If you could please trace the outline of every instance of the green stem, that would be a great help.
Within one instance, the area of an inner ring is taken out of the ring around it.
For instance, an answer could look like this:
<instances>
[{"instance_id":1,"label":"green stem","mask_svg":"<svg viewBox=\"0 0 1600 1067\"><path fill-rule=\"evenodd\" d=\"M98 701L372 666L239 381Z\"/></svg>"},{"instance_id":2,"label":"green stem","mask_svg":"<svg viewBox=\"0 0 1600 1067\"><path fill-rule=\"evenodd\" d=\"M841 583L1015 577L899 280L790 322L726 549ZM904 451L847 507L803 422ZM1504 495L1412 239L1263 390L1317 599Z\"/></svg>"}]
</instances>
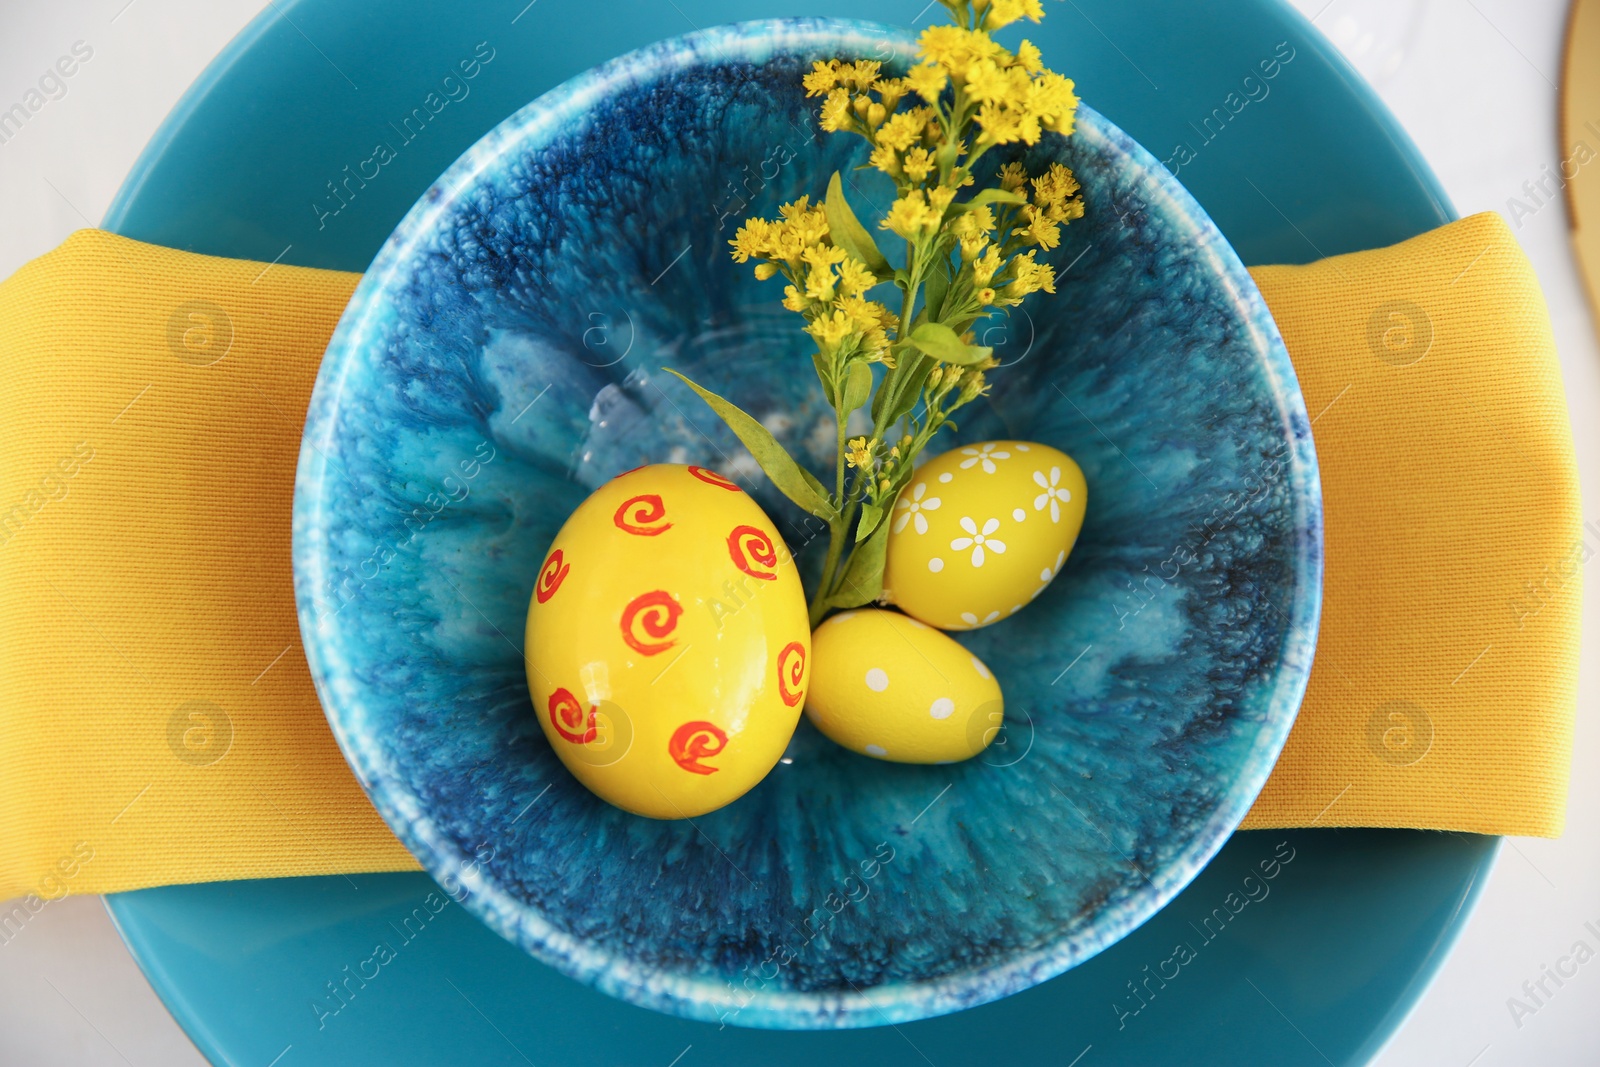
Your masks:
<instances>
[{"instance_id":1,"label":"green stem","mask_svg":"<svg viewBox=\"0 0 1600 1067\"><path fill-rule=\"evenodd\" d=\"M846 516L842 515L830 524L830 535L829 548L824 564L822 575L809 607L809 622L813 629L820 623L827 610L826 600L831 594L833 584L848 531L848 525Z\"/></svg>"},{"instance_id":2,"label":"green stem","mask_svg":"<svg viewBox=\"0 0 1600 1067\"><path fill-rule=\"evenodd\" d=\"M896 344L902 345L910 331L912 315L921 284L921 257L915 245L908 244L908 265L912 280L906 288L902 303ZM921 354L907 345L902 347L896 368L887 374L879 389L886 394L892 407L910 371L912 361L906 357ZM883 429L874 422L874 437L881 437Z\"/></svg>"},{"instance_id":3,"label":"green stem","mask_svg":"<svg viewBox=\"0 0 1600 1067\"><path fill-rule=\"evenodd\" d=\"M836 411L836 486L834 503L835 507L841 507L845 493L846 467L845 451L848 413Z\"/></svg>"},{"instance_id":4,"label":"green stem","mask_svg":"<svg viewBox=\"0 0 1600 1067\"><path fill-rule=\"evenodd\" d=\"M826 602L838 589L840 581L848 571L848 565L855 549L847 547L857 515L862 487L866 484L864 471L858 473L855 486L851 490L848 499L841 508L839 518L830 524L830 542L820 581L809 606L810 624L814 629L828 610ZM874 449L878 442L875 435L871 444Z\"/></svg>"},{"instance_id":5,"label":"green stem","mask_svg":"<svg viewBox=\"0 0 1600 1067\"><path fill-rule=\"evenodd\" d=\"M846 573L853 548L847 552L846 547L857 514L860 495L857 491L865 484L859 476L855 487L846 495L845 449L847 413L837 413L837 452L835 505L839 508L840 517L830 524L830 542L818 586L809 606L810 625L815 629L827 611L827 600L836 592L839 579ZM905 290L900 321L902 335L907 331L920 287L920 257L914 245L909 251L912 280ZM891 390L904 386L901 380L907 364L903 361L879 387ZM875 425L870 448L874 453L882 435L882 428Z\"/></svg>"},{"instance_id":6,"label":"green stem","mask_svg":"<svg viewBox=\"0 0 1600 1067\"><path fill-rule=\"evenodd\" d=\"M844 507L846 476L845 448L847 435L847 413L836 411L836 485L833 503L840 513L840 517L830 522L830 536L829 547L818 586L809 606L810 624L813 628L819 623L826 610L825 601L831 593L831 588L848 533L848 525Z\"/></svg>"}]
</instances>

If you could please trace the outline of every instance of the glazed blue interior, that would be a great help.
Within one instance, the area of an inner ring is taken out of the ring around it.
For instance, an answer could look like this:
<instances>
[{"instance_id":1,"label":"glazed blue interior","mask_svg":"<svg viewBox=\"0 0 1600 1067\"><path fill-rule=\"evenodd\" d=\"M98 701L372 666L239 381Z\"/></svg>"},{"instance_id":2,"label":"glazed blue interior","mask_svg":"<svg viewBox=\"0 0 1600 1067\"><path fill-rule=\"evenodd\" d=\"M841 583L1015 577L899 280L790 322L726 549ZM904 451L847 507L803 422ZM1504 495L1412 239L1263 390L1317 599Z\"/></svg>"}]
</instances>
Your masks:
<instances>
[{"instance_id":1,"label":"glazed blue interior","mask_svg":"<svg viewBox=\"0 0 1600 1067\"><path fill-rule=\"evenodd\" d=\"M853 172L858 213L881 211L889 192L865 177L861 141L818 133L798 78L814 58L868 56L902 63L911 50L900 32L856 22L789 20L715 29L630 54L556 89L502 123L433 185L377 256L330 346L309 413L294 510L297 591L307 654L334 732L379 810L430 871L496 930L558 968L633 1002L698 1018L769 1027L863 1026L921 1018L998 998L1059 973L1125 935L1186 885L1239 822L1276 759L1305 688L1320 605L1320 502L1308 423L1289 360L1247 273L1201 210L1148 154L1087 107L1071 140L1047 137L1028 161L1064 160L1083 181L1087 211L1056 251L1060 290L988 328L1006 367L943 445L1000 436L1042 441L1073 454L1089 479L1089 514L1077 548L1051 589L1015 618L960 638L997 673L1011 725L983 758L940 768L885 764L834 747L803 723L785 762L740 802L692 822L654 822L615 810L580 787L549 750L528 701L520 649L527 601L548 544L571 510L601 481L645 461L693 462L720 470L750 489L802 553L820 546L722 425L661 367L672 366L742 404L822 471L832 443L812 431L830 418L795 319L725 251L737 222Z\"/></svg>"}]
</instances>

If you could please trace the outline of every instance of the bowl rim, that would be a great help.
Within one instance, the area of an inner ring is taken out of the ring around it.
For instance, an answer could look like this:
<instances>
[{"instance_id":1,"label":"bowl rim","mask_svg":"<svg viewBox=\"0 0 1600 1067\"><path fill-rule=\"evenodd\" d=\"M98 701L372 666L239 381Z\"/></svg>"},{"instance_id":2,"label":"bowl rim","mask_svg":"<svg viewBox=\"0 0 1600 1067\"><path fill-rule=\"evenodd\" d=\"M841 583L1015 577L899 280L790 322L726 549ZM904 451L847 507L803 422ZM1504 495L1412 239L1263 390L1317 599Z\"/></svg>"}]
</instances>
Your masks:
<instances>
[{"instance_id":1,"label":"bowl rim","mask_svg":"<svg viewBox=\"0 0 1600 1067\"><path fill-rule=\"evenodd\" d=\"M296 475L292 550L298 619L306 657L322 707L337 743L380 816L431 876L459 884L456 900L493 930L557 970L628 1002L684 1017L763 1028L821 1029L892 1024L936 1016L1000 999L1053 977L1102 951L1150 918L1192 881L1239 826L1269 776L1297 715L1309 678L1322 604L1322 497L1309 419L1292 362L1265 302L1238 256L1193 197L1150 153L1086 104L1080 105L1075 136L1100 137L1111 151L1125 155L1150 179L1142 192L1201 248L1245 324L1273 394L1287 445L1286 465L1294 506L1294 593L1271 691L1254 743L1208 819L1160 870L1144 872L1145 884L1095 916L1088 929L994 964L929 980L895 984L846 994L761 991L743 996L729 983L674 974L592 946L556 928L537 911L485 879L477 863L427 812L370 730L353 663L345 657L334 619L319 619L316 591L330 586L324 522L333 468L327 458L345 379L355 367L391 286L464 189L493 171L511 148L536 152L574 118L615 90L704 64L735 60L760 62L786 50L833 48L844 54L884 57L915 48L915 37L905 29L868 21L809 17L754 20L701 29L628 52L558 85L503 119L434 180L389 236L354 291L327 348L309 406Z\"/></svg>"}]
</instances>

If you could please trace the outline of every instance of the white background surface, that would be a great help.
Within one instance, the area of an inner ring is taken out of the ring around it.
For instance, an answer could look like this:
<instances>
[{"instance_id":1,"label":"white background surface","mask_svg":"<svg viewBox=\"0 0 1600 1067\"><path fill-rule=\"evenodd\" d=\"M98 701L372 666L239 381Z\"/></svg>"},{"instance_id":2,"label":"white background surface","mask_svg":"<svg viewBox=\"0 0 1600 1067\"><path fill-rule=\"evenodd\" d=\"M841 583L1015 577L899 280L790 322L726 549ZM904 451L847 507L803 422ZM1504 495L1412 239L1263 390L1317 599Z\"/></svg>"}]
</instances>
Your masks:
<instances>
[{"instance_id":1,"label":"white background surface","mask_svg":"<svg viewBox=\"0 0 1600 1067\"><path fill-rule=\"evenodd\" d=\"M251 0L0 0L0 106L8 106L78 40L94 48L93 56L67 83L67 94L50 102L0 152L0 278L101 216L136 156L187 86L261 5ZM1567 834L1559 841L1508 838L1476 913L1434 985L1376 1065L1482 1067L1594 1065L1600 1062L1600 958L1590 961L1531 1013L1514 1020L1508 998L1528 999L1522 988L1582 939L1600 949L1584 922L1600 923L1600 740L1596 730L1600 595L1588 597L1577 745ZM1566 3L1557 0L1293 0L1367 77L1410 132L1462 214L1495 209L1511 217L1510 197L1537 208L1522 187L1559 163L1556 107ZM198 1065L204 1062L164 1010L113 931L99 899L72 898L50 905L0 951L0 1065ZM1590 521L1600 523L1600 348L1569 249L1563 205L1550 202L1514 226L1545 287L1565 375ZM1589 565L1585 580L1596 583L1600 567Z\"/></svg>"}]
</instances>

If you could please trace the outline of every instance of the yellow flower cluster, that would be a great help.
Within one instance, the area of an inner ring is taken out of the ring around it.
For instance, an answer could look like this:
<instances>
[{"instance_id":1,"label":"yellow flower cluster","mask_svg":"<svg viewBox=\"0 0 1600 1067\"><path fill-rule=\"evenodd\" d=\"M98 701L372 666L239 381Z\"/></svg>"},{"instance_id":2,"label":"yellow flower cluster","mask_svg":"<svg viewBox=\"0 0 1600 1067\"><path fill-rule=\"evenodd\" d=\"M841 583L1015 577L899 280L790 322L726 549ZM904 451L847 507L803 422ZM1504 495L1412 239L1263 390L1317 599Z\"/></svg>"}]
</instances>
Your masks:
<instances>
[{"instance_id":1,"label":"yellow flower cluster","mask_svg":"<svg viewBox=\"0 0 1600 1067\"><path fill-rule=\"evenodd\" d=\"M1060 225L1083 216L1084 207L1078 182L1070 169L1059 163L1052 163L1044 174L1031 180L1033 195L1029 203L1022 206L1021 215L1027 225L1023 231L1033 243L1047 250L1057 247L1060 240Z\"/></svg>"},{"instance_id":2,"label":"yellow flower cluster","mask_svg":"<svg viewBox=\"0 0 1600 1067\"><path fill-rule=\"evenodd\" d=\"M955 24L924 30L913 62L902 75L875 60L815 62L803 78L804 92L818 103L820 128L862 136L869 146L867 164L893 182L893 203L859 219L845 189L857 183L833 173L823 203L804 197L782 207L781 218L746 220L730 243L735 261L753 264L757 279L784 278L783 306L801 316L817 350L812 359L836 418L837 450L832 486L808 478L785 489L792 500L829 523L829 548L809 613L814 628L832 608L868 603L881 589L882 557L860 554L882 547L885 513L911 476L916 458L960 408L989 392L987 374L1000 364L976 333L994 312L1020 305L1031 293L1055 293L1056 271L1039 257L1061 246L1061 226L1084 215L1083 197L1073 172L1057 162L1034 176L1020 163L982 158L1000 146L1038 146L1047 133L1071 134L1078 102L1072 82L1044 66L1039 48L1024 39L1013 53L995 42L990 32L1023 19L1042 20L1043 0L940 0ZM782 460L751 444L752 452L781 486ZM847 438L848 427L862 410L870 410L871 434ZM897 288L898 314L867 294ZM998 168L998 188L962 195ZM879 248L880 230L901 238ZM1023 154L1018 147L993 153L998 157ZM867 373L866 362L884 363L884 370Z\"/></svg>"},{"instance_id":3,"label":"yellow flower cluster","mask_svg":"<svg viewBox=\"0 0 1600 1067\"><path fill-rule=\"evenodd\" d=\"M1038 24L1045 14L1040 0L991 0L987 7L985 26L989 29L997 29L1010 24L1024 17ZM980 2L977 6L981 9L984 5Z\"/></svg>"},{"instance_id":4,"label":"yellow flower cluster","mask_svg":"<svg viewBox=\"0 0 1600 1067\"><path fill-rule=\"evenodd\" d=\"M847 449L845 453L846 461L851 468L858 468L867 466L872 461L872 453L869 447L868 437L856 437L847 442Z\"/></svg>"},{"instance_id":5,"label":"yellow flower cluster","mask_svg":"<svg viewBox=\"0 0 1600 1067\"><path fill-rule=\"evenodd\" d=\"M828 352L847 348L869 360L888 362L889 332L897 326L898 318L883 304L865 299L864 294L879 281L866 264L831 242L825 208L811 205L808 197L781 206L778 221L752 217L742 225L730 243L736 263L762 260L755 268L756 278L764 280L782 273L791 281L785 288L783 307L807 317L806 329Z\"/></svg>"},{"instance_id":6,"label":"yellow flower cluster","mask_svg":"<svg viewBox=\"0 0 1600 1067\"><path fill-rule=\"evenodd\" d=\"M955 190L947 186L938 186L932 189L911 188L894 202L879 225L910 241L936 233L943 223L945 212L954 198Z\"/></svg>"},{"instance_id":7,"label":"yellow flower cluster","mask_svg":"<svg viewBox=\"0 0 1600 1067\"><path fill-rule=\"evenodd\" d=\"M898 322L897 317L883 304L855 296L844 298L830 309L823 309L811 319L804 330L826 349L836 349L853 336L859 339L860 354L870 362L883 362L892 369L894 362L888 351L890 344L888 333Z\"/></svg>"},{"instance_id":8,"label":"yellow flower cluster","mask_svg":"<svg viewBox=\"0 0 1600 1067\"><path fill-rule=\"evenodd\" d=\"M808 96L823 97L820 120L823 130L856 132L871 143L870 165L895 180L901 193L879 226L912 241L933 237L941 231L957 191L974 183L969 165L990 146L1018 142L1035 145L1046 130L1070 134L1078 104L1071 81L1043 67L1038 47L1025 40L1014 54L996 43L987 31L1025 17L1037 22L1044 15L1039 0L981 0L967 9L972 24L928 27L919 38L918 62L904 78L883 77L879 61L817 62L803 80ZM1025 242L1050 249L1059 245L1059 226L1083 213L1075 182L1067 168L1057 166L1035 186L1035 196L1021 211L1019 234L1027 234ZM978 255L997 221L992 213L964 213L954 220L953 231L968 262ZM1003 188L1024 192L1029 178L1015 163L1003 177ZM896 110L908 93L920 98L923 104ZM961 138L969 125L979 135L971 147Z\"/></svg>"},{"instance_id":9,"label":"yellow flower cluster","mask_svg":"<svg viewBox=\"0 0 1600 1067\"><path fill-rule=\"evenodd\" d=\"M987 302L996 306L1017 306L1029 294L1039 291L1054 294L1055 271L1050 265L1036 262L1034 250L1029 250L1013 257L1001 277L1009 276L1009 284L998 290L993 291L993 299Z\"/></svg>"},{"instance_id":10,"label":"yellow flower cluster","mask_svg":"<svg viewBox=\"0 0 1600 1067\"><path fill-rule=\"evenodd\" d=\"M881 63L875 60L850 63L834 60L814 62L812 71L803 77L803 84L809 97L825 96L819 121L826 132L845 130L866 134L882 125L896 110L907 89L904 79L880 77Z\"/></svg>"},{"instance_id":11,"label":"yellow flower cluster","mask_svg":"<svg viewBox=\"0 0 1600 1067\"><path fill-rule=\"evenodd\" d=\"M964 262L971 262L987 247L996 228L997 222L994 212L988 205L961 213L950 225L949 231L956 239Z\"/></svg>"},{"instance_id":12,"label":"yellow flower cluster","mask_svg":"<svg viewBox=\"0 0 1600 1067\"><path fill-rule=\"evenodd\" d=\"M993 41L984 29L970 29L959 26L933 26L924 31L919 40L919 63L904 79L909 88L930 104L938 104L948 87L954 87L956 107L977 106L976 121L981 130L978 147L1019 142L1035 145L1044 131L1071 134L1078 102L1072 81L1043 67L1038 48L1026 39L1014 54ZM1043 13L1036 0L1010 4L994 3L989 7L987 26L991 28L1025 16L1037 22Z\"/></svg>"},{"instance_id":13,"label":"yellow flower cluster","mask_svg":"<svg viewBox=\"0 0 1600 1067\"><path fill-rule=\"evenodd\" d=\"M826 131L856 133L870 144L869 164L895 181L896 197L877 225L907 241L903 315L912 313L918 288L941 263L954 268L944 283L939 322L953 326L972 345L971 324L994 309L1018 306L1031 292L1055 292L1055 270L1036 256L1060 246L1060 226L1084 214L1079 184L1069 169L1056 162L1036 177L1015 161L999 169L999 188L1015 196L974 206L956 202L961 190L975 184L974 165L993 146L1038 143L1046 131L1071 134L1077 105L1073 82L1045 68L1038 48L1026 40L1013 53L992 40L989 31L1024 18L1037 22L1044 16L1041 0L943 0L958 24L928 28L919 38L917 61L903 77L887 77L879 61L817 61L802 80L808 97L821 98L820 125ZM861 357L893 367L900 317L865 294L885 280L830 234L827 209L801 196L775 220L749 219L731 242L736 262L756 261L757 278L786 277L783 306L805 317L806 329L835 368L824 376L837 383L847 362ZM939 362L925 380L935 427L950 405L958 406L985 392L984 364L964 368ZM873 467L876 443L853 439L842 456L850 467Z\"/></svg>"},{"instance_id":14,"label":"yellow flower cluster","mask_svg":"<svg viewBox=\"0 0 1600 1067\"><path fill-rule=\"evenodd\" d=\"M940 403L954 393L957 407L981 395L987 395L990 389L985 372L998 366L998 361L992 357L969 369L951 365L937 365L930 371L926 380L926 389L932 403Z\"/></svg>"},{"instance_id":15,"label":"yellow flower cluster","mask_svg":"<svg viewBox=\"0 0 1600 1067\"><path fill-rule=\"evenodd\" d=\"M827 240L829 231L825 210L821 205L811 207L808 197L803 196L796 201L782 206L780 220L768 220L753 216L742 225L731 242L734 260L740 264L753 258L763 259L796 267L801 263L806 251ZM774 269L765 273L764 277L771 277L778 271ZM758 277L763 277L762 270L757 267Z\"/></svg>"},{"instance_id":16,"label":"yellow flower cluster","mask_svg":"<svg viewBox=\"0 0 1600 1067\"><path fill-rule=\"evenodd\" d=\"M825 62L818 61L813 64L813 71L804 76L803 83L809 97L828 95L835 87L846 87L862 90L869 89L880 82L881 63L877 61L863 61L852 63L833 60Z\"/></svg>"}]
</instances>

